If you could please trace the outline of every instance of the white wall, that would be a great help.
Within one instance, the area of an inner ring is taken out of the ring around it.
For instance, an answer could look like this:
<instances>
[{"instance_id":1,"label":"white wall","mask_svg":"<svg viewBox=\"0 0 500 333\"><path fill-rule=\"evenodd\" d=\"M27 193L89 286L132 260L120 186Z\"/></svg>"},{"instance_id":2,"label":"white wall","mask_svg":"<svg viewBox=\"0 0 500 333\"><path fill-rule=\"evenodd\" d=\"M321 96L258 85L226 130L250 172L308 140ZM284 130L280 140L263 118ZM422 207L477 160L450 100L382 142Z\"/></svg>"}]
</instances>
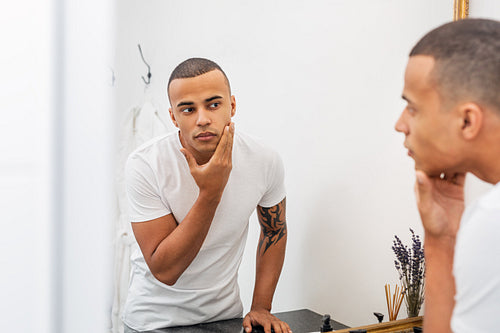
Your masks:
<instances>
[{"instance_id":1,"label":"white wall","mask_svg":"<svg viewBox=\"0 0 500 333\"><path fill-rule=\"evenodd\" d=\"M51 281L53 260L51 254L52 230L51 226L52 204L50 184L52 167L50 133L52 129L52 109L51 96L54 90L50 83L53 77L51 64L53 36L50 28L53 17L53 1L28 1L12 2L0 12L0 39L2 43L2 51L0 55L0 138L0 209L1 213L0 255L0 326L4 331L49 333L51 325L51 310L52 294Z\"/></svg>"},{"instance_id":2,"label":"white wall","mask_svg":"<svg viewBox=\"0 0 500 333\"><path fill-rule=\"evenodd\" d=\"M107 89L113 41L111 30L113 26L112 4L99 1L25 0L9 3L0 13L2 49L0 56L1 78L0 101L0 207L2 212L1 223L0 326L3 331L52 333L105 332L109 325L111 272L111 220L110 216L112 193L111 181L114 114L111 95Z\"/></svg>"},{"instance_id":3,"label":"white wall","mask_svg":"<svg viewBox=\"0 0 500 333\"><path fill-rule=\"evenodd\" d=\"M57 333L106 332L110 325L112 254L112 221L115 201L113 190L115 149L114 144L115 121L110 67L113 62L113 49L114 5L112 1L87 0L88 1L64 0L60 9L61 21L59 33L62 54L61 59L60 91L57 146L61 173L57 178L61 203L59 219L56 223L61 253L56 253L60 270L56 278L62 283L58 286Z\"/></svg>"},{"instance_id":4,"label":"white wall","mask_svg":"<svg viewBox=\"0 0 500 333\"><path fill-rule=\"evenodd\" d=\"M130 106L141 102L143 85L141 77L147 73L137 50L137 43L141 44L146 58L152 67L152 90L166 117L169 105L165 95L165 84L172 69L185 58L199 56L214 60L222 66L230 79L237 102L236 128L262 138L279 151L285 162L286 172L289 235L286 261L274 301L274 311L309 308L320 313L331 313L334 318L351 326L375 322L374 311L386 312L384 284L398 282L391 247L394 233L409 243L409 227L423 234L413 196L413 163L402 147L403 137L394 131L393 126L404 104L400 99L407 56L411 48L425 32L453 18L453 1L415 1L411 0L265 1L240 2L234 1L153 1L121 0L117 7L117 44L116 57L117 91L117 113L122 116ZM240 273L242 296L246 310L250 306L254 274L254 256L258 235L258 224L254 216L251 221L250 235ZM471 5L471 15L491 14L492 2L476 1L480 9ZM486 188L474 181L467 197L474 198ZM399 314L406 315L404 308Z\"/></svg>"}]
</instances>

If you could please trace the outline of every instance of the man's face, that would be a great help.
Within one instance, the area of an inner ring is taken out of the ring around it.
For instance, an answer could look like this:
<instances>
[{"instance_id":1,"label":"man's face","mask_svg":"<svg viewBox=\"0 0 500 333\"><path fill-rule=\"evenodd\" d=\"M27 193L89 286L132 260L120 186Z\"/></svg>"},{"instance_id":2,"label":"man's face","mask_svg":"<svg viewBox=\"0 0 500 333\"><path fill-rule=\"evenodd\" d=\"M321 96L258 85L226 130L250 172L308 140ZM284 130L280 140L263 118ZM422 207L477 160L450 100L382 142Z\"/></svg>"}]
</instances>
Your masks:
<instances>
[{"instance_id":1,"label":"man's face","mask_svg":"<svg viewBox=\"0 0 500 333\"><path fill-rule=\"evenodd\" d=\"M229 87L222 72L218 70L213 70L204 74L191 78L174 79L168 88L171 106L169 110L174 125L179 128L181 142L184 147L190 151L199 163L204 163L208 161L215 151L216 147L222 136L225 126L229 124L233 115L235 114L235 97L230 95Z\"/></svg>"},{"instance_id":2,"label":"man's face","mask_svg":"<svg viewBox=\"0 0 500 333\"><path fill-rule=\"evenodd\" d=\"M435 63L434 59L429 56L418 55L410 57L406 70L404 84L403 97L407 102L407 106L403 111L395 126L396 131L404 133L405 137L404 145L408 150L408 154L415 160L415 168L423 171L432 176L439 176L442 172L449 173L457 172L456 168L458 163L456 146L458 135L455 130L454 122L458 121L453 110L445 110L436 86L431 77L431 73Z\"/></svg>"}]
</instances>

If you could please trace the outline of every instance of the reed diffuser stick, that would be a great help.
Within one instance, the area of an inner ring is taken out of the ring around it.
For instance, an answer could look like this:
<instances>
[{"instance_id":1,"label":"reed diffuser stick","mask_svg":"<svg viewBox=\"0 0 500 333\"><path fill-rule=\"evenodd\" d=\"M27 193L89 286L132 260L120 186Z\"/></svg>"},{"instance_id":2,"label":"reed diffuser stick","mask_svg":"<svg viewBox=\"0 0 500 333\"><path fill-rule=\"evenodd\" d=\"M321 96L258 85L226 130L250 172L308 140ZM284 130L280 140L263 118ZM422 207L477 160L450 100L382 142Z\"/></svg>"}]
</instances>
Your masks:
<instances>
[{"instance_id":1,"label":"reed diffuser stick","mask_svg":"<svg viewBox=\"0 0 500 333\"><path fill-rule=\"evenodd\" d=\"M404 289L399 287L400 286L396 285L394 293L391 299L391 289L389 284L386 284L385 287L386 299L388 311L389 319L391 321L396 320L400 308L405 295Z\"/></svg>"},{"instance_id":2,"label":"reed diffuser stick","mask_svg":"<svg viewBox=\"0 0 500 333\"><path fill-rule=\"evenodd\" d=\"M391 309L390 294L390 285L386 284L385 287L386 299L388 311L389 319L391 318Z\"/></svg>"}]
</instances>

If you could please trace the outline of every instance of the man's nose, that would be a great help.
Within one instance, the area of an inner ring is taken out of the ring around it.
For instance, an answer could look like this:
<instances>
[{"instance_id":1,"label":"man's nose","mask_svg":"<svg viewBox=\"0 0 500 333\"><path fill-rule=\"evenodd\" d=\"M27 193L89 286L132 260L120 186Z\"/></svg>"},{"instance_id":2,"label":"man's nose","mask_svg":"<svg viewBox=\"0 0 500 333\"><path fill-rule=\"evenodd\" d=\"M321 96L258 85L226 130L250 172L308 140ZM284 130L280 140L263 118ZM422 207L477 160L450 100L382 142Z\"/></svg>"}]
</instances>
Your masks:
<instances>
[{"instance_id":1,"label":"man's nose","mask_svg":"<svg viewBox=\"0 0 500 333\"><path fill-rule=\"evenodd\" d=\"M399 132L406 134L408 133L408 128L407 124L405 120L405 111L403 111L395 124L395 129L398 133Z\"/></svg>"},{"instance_id":2,"label":"man's nose","mask_svg":"<svg viewBox=\"0 0 500 333\"><path fill-rule=\"evenodd\" d=\"M200 126L205 126L210 124L211 122L211 115L210 111L205 109L206 108L200 108L198 111L197 125Z\"/></svg>"}]
</instances>

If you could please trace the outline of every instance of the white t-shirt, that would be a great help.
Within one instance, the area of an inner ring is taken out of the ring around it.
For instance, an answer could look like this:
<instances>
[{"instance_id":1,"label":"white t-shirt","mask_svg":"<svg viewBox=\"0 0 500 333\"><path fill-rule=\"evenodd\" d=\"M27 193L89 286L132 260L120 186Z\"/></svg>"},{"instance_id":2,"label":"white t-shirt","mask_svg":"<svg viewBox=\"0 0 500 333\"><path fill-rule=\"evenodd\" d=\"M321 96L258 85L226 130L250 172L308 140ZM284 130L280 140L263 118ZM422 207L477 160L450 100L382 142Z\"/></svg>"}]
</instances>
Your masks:
<instances>
[{"instance_id":1,"label":"white t-shirt","mask_svg":"<svg viewBox=\"0 0 500 333\"><path fill-rule=\"evenodd\" d=\"M165 327L180 326L241 317L243 308L241 303L237 281L237 274L246 241L249 217L257 206L271 207L282 201L285 196L283 166L278 154L242 133L236 130L233 147L233 167L207 236L198 254L173 286L169 286L157 280L150 271L137 244L131 258L132 265L130 286L123 317L124 323L137 331L150 330ZM180 151L181 146L178 131L155 139L141 146L130 155L126 165L126 179L130 210L130 221L135 222L147 221L172 213L178 223L181 223L197 199L199 190L191 174L184 156Z\"/></svg>"},{"instance_id":2,"label":"white t-shirt","mask_svg":"<svg viewBox=\"0 0 500 333\"><path fill-rule=\"evenodd\" d=\"M456 286L455 305L452 316L451 325L453 332L458 333L472 332L476 333L485 332L500 332L500 183L497 183L494 188L467 209L463 215L455 246L454 271Z\"/></svg>"}]
</instances>

